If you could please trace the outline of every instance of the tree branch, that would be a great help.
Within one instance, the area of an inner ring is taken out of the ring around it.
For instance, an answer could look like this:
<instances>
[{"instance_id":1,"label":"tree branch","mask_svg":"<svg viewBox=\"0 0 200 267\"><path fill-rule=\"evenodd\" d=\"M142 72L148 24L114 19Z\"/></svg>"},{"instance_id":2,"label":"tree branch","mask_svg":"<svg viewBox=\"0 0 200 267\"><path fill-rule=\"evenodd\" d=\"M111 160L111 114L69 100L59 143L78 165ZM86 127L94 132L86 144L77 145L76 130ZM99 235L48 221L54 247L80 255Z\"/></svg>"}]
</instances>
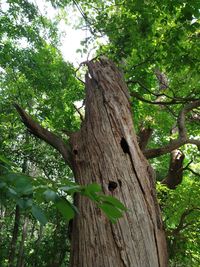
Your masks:
<instances>
[{"instance_id":1,"label":"tree branch","mask_svg":"<svg viewBox=\"0 0 200 267\"><path fill-rule=\"evenodd\" d=\"M191 224L191 223L184 224L186 217L192 213L192 212L196 210L200 210L199 208L193 208L189 209L186 209L182 214L180 218L179 224L177 226L172 232L173 237L174 236L177 236L181 230L183 230L185 228L187 228L185 227Z\"/></svg>"},{"instance_id":2,"label":"tree branch","mask_svg":"<svg viewBox=\"0 0 200 267\"><path fill-rule=\"evenodd\" d=\"M149 158L153 158L158 157L165 154L169 153L174 150L177 149L183 145L187 143L187 142L188 141L184 140L177 139L172 141L168 144L162 147L154 149L149 149L144 151L143 153L145 156L145 157L149 159Z\"/></svg>"},{"instance_id":3,"label":"tree branch","mask_svg":"<svg viewBox=\"0 0 200 267\"><path fill-rule=\"evenodd\" d=\"M131 92L131 94L134 98L135 97L141 101L144 102L151 104L160 105L166 105L164 106L171 105L185 103L190 102L188 101L192 101L194 102L199 100L195 98L194 98L189 95L183 98L181 97L175 97L177 96L172 97L164 93L165 92L159 93L155 93L153 92L148 88L141 82L137 80L133 81L134 80L130 80L125 83L130 84L131 83L136 84L137 84L141 87L147 92L152 95L156 97L156 98L165 97L169 99L171 99L171 101L158 101L158 99L154 101L148 100L144 98L139 94L136 92ZM172 91L172 88L169 89Z\"/></svg>"},{"instance_id":4,"label":"tree branch","mask_svg":"<svg viewBox=\"0 0 200 267\"><path fill-rule=\"evenodd\" d=\"M59 137L53 133L44 128L38 123L31 118L18 104L14 104L14 105L22 120L25 125L29 130L31 133L44 141L53 147L60 152L60 153L63 157L66 163L71 167L71 161L70 156L71 152L70 149L66 143Z\"/></svg>"},{"instance_id":5,"label":"tree branch","mask_svg":"<svg viewBox=\"0 0 200 267\"><path fill-rule=\"evenodd\" d=\"M195 171L188 167L183 169L184 170L188 171L187 170L194 174L196 176L200 177L200 173L195 172Z\"/></svg>"},{"instance_id":6,"label":"tree branch","mask_svg":"<svg viewBox=\"0 0 200 267\"><path fill-rule=\"evenodd\" d=\"M187 131L185 125L185 117L188 112L195 108L199 107L200 105L200 100L197 100L186 105L180 110L177 121L179 136L176 140L170 141L170 143L162 147L154 149L150 149L146 150L143 152L146 157L149 158L154 158L168 153L180 147L185 144L193 144L197 146L200 151L200 140L193 139L189 139L187 136Z\"/></svg>"},{"instance_id":7,"label":"tree branch","mask_svg":"<svg viewBox=\"0 0 200 267\"><path fill-rule=\"evenodd\" d=\"M76 111L79 115L80 116L80 120L83 122L84 119L82 114L79 109L79 108L76 107L74 103L73 106Z\"/></svg>"},{"instance_id":8,"label":"tree branch","mask_svg":"<svg viewBox=\"0 0 200 267\"><path fill-rule=\"evenodd\" d=\"M131 92L130 95L136 98L141 101L149 104L158 105L172 105L184 103L187 101L189 101L192 99L187 99L185 98L181 99L177 99L175 98L170 101L154 101L148 100L139 95L137 92ZM169 97L164 94L157 94L157 96L164 96Z\"/></svg>"},{"instance_id":9,"label":"tree branch","mask_svg":"<svg viewBox=\"0 0 200 267\"><path fill-rule=\"evenodd\" d=\"M200 105L200 100L196 100L198 101L195 101L185 105L185 106L179 113L178 119L177 121L179 132L180 139L181 138L187 138L187 134L185 124L185 115L190 111L195 108L199 107Z\"/></svg>"},{"instance_id":10,"label":"tree branch","mask_svg":"<svg viewBox=\"0 0 200 267\"><path fill-rule=\"evenodd\" d=\"M199 151L200 151L200 140L193 139L189 139L188 138L187 143L196 145Z\"/></svg>"}]
</instances>

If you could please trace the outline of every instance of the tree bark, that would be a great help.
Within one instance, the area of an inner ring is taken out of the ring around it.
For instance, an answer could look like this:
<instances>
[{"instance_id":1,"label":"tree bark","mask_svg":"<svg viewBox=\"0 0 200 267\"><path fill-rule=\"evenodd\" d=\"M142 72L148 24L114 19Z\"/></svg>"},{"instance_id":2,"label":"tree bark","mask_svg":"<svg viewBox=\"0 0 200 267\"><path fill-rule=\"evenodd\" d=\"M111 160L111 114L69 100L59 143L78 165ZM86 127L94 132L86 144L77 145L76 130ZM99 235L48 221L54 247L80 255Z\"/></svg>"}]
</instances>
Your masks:
<instances>
[{"instance_id":1,"label":"tree bark","mask_svg":"<svg viewBox=\"0 0 200 267\"><path fill-rule=\"evenodd\" d=\"M128 209L125 215L116 224L112 224L92 202L81 196L76 197L76 204L80 212L74 220L72 234L71 267L91 267L95 266L100 267L148 267L167 266L167 253L165 237L159 209L156 199L152 171L147 161L144 157L137 143L135 132L134 132L128 91L121 74L117 69L114 64L104 59L97 62L92 61L88 63L89 72L86 76L86 110L85 119L79 132L72 135L70 139L72 150L72 164L75 177L77 182L84 185L93 182L101 184L104 192L114 196L121 200ZM117 188L113 191L109 191L109 183L116 182Z\"/></svg>"},{"instance_id":2,"label":"tree bark","mask_svg":"<svg viewBox=\"0 0 200 267\"><path fill-rule=\"evenodd\" d=\"M137 137L138 138L138 142L139 146L142 151L146 149L144 148L146 148L151 137L153 132L153 129L149 128L151 127L145 128L146 127L141 127Z\"/></svg>"},{"instance_id":3,"label":"tree bark","mask_svg":"<svg viewBox=\"0 0 200 267\"><path fill-rule=\"evenodd\" d=\"M79 194L76 198L76 204L80 212L73 221L72 234L72 242L70 267L166 267L167 263L167 252L165 236L159 208L157 201L152 170L138 146L134 129L128 91L121 74L113 63L102 57L99 61L86 62L89 71L86 75L86 103L85 119L82 123L80 131L70 135L71 151L60 138L46 130L37 123L18 105L15 105L24 122L31 132L57 149L63 156L65 160L72 168L76 181L83 185L94 182L101 184L104 193L115 196L124 203L128 210L124 216L114 224L109 221L94 203ZM117 186L113 191L109 188L114 182Z\"/></svg>"},{"instance_id":4,"label":"tree bark","mask_svg":"<svg viewBox=\"0 0 200 267\"><path fill-rule=\"evenodd\" d=\"M18 205L16 205L15 212L14 225L13 230L12 237L10 245L8 261L8 266L10 267L14 267L14 263L16 250L18 236L19 232L20 216L20 209Z\"/></svg>"},{"instance_id":5,"label":"tree bark","mask_svg":"<svg viewBox=\"0 0 200 267\"><path fill-rule=\"evenodd\" d=\"M32 258L34 258L33 267L37 267L39 266L38 261L38 252L40 251L40 247L43 234L43 225L40 224L40 228L39 228L37 240L35 242L35 256Z\"/></svg>"},{"instance_id":6,"label":"tree bark","mask_svg":"<svg viewBox=\"0 0 200 267\"><path fill-rule=\"evenodd\" d=\"M170 159L169 168L167 176L163 179L161 183L166 185L169 189L174 189L180 184L181 184L183 177L183 169L184 171L183 164L185 156L184 153L177 149L175 150L173 150L170 154Z\"/></svg>"},{"instance_id":7,"label":"tree bark","mask_svg":"<svg viewBox=\"0 0 200 267\"><path fill-rule=\"evenodd\" d=\"M21 241L19 246L19 250L17 262L17 267L23 267L25 266L24 261L24 244L27 234L28 222L28 218L26 217L24 217L24 222L22 230L22 234Z\"/></svg>"}]
</instances>

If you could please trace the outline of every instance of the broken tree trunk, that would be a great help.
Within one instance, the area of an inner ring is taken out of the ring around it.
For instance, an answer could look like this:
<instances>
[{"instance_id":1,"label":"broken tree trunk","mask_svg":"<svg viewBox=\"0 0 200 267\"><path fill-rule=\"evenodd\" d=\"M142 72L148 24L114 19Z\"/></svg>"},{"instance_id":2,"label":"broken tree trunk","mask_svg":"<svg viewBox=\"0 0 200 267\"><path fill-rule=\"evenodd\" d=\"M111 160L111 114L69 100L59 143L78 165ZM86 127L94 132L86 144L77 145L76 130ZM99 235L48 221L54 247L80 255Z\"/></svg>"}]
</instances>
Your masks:
<instances>
[{"instance_id":1,"label":"broken tree trunk","mask_svg":"<svg viewBox=\"0 0 200 267\"><path fill-rule=\"evenodd\" d=\"M73 221L71 255L70 267L167 267L167 252L165 236L159 208L156 197L152 170L137 144L136 135L134 131L128 91L121 74L113 63L102 57L101 60L86 62L89 70L86 76L86 102L85 119L80 130L70 136L71 150L62 139L45 129L36 122L19 106L15 105L24 123L32 133L56 148L62 155L68 165L72 168L76 181L81 184L97 183L101 184L104 193L112 195L122 201L129 211L115 224L111 223L93 202L80 195L76 196L76 202L79 212Z\"/></svg>"},{"instance_id":2,"label":"broken tree trunk","mask_svg":"<svg viewBox=\"0 0 200 267\"><path fill-rule=\"evenodd\" d=\"M180 184L181 184L183 177L183 170L184 172L183 164L185 156L183 152L182 152L178 149L174 150L170 153L170 159L169 168L167 176L163 179L161 183L166 185L169 189L174 189Z\"/></svg>"},{"instance_id":3,"label":"broken tree trunk","mask_svg":"<svg viewBox=\"0 0 200 267\"><path fill-rule=\"evenodd\" d=\"M149 127L148 128L142 127L141 127L137 137L139 146L142 151L144 151L146 148L152 135L153 131L154 130Z\"/></svg>"},{"instance_id":4,"label":"broken tree trunk","mask_svg":"<svg viewBox=\"0 0 200 267\"><path fill-rule=\"evenodd\" d=\"M91 201L81 196L77 197L76 204L80 212L76 217L73 224L72 239L71 267L81 266L84 267L91 267L95 266L100 267L148 267L167 266L167 253L165 237L159 209L155 196L155 191L152 171L147 161L144 157L137 143L135 132L134 132L128 91L121 74L112 62L102 59L96 62L92 61L88 63L89 72L86 76L86 104L85 119L80 130L76 133L72 135L70 140L72 149L72 164L75 177L77 182L84 185L93 182L101 184L105 194L112 195L116 197L124 203L128 210L124 216L116 224L112 224ZM111 184L115 184L116 188L111 190Z\"/></svg>"}]
</instances>

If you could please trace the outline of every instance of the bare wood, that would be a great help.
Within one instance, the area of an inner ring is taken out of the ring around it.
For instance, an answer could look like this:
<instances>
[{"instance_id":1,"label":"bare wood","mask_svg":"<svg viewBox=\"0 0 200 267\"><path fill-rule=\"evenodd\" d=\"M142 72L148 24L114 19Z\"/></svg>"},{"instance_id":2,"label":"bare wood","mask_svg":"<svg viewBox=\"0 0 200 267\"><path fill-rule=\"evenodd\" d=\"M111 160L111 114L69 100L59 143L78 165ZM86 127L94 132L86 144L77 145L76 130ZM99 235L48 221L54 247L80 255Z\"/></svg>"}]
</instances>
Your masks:
<instances>
[{"instance_id":1,"label":"bare wood","mask_svg":"<svg viewBox=\"0 0 200 267\"><path fill-rule=\"evenodd\" d=\"M147 161L144 157L137 143L136 135L133 129L132 114L130 104L128 91L121 74L113 63L104 58L99 61L94 61L88 62L89 72L86 76L86 104L85 119L80 130L72 135L70 139L73 153L73 162L75 178L77 182L84 185L93 182L101 184L104 193L114 196L121 200L129 210L116 224L112 224L98 208L90 201L79 195L77 197L75 203L80 212L73 221L72 234L71 267L81 266L84 267L91 267L95 266L102 267L167 267L167 251L164 231L158 205L155 196L155 188L151 169ZM114 190L110 191L109 186L110 182L115 182L117 186Z\"/></svg>"},{"instance_id":2,"label":"bare wood","mask_svg":"<svg viewBox=\"0 0 200 267\"><path fill-rule=\"evenodd\" d=\"M152 135L153 131L153 129L149 127L147 128L141 127L141 128L138 134L137 134L139 146L142 151L145 149L148 144L149 141Z\"/></svg>"},{"instance_id":3,"label":"bare wood","mask_svg":"<svg viewBox=\"0 0 200 267\"><path fill-rule=\"evenodd\" d=\"M170 159L169 167L167 175L163 180L161 183L166 185L169 189L174 189L178 186L177 185L181 184L183 177L183 170L184 172L183 164L185 156L184 153L177 149L171 152Z\"/></svg>"},{"instance_id":4,"label":"bare wood","mask_svg":"<svg viewBox=\"0 0 200 267\"><path fill-rule=\"evenodd\" d=\"M29 130L32 134L43 140L47 143L53 147L58 150L63 157L66 163L71 167L71 163L70 154L71 154L69 146L59 137L55 134L44 128L37 122L32 119L19 105L15 103L14 105L22 120L25 125Z\"/></svg>"}]
</instances>

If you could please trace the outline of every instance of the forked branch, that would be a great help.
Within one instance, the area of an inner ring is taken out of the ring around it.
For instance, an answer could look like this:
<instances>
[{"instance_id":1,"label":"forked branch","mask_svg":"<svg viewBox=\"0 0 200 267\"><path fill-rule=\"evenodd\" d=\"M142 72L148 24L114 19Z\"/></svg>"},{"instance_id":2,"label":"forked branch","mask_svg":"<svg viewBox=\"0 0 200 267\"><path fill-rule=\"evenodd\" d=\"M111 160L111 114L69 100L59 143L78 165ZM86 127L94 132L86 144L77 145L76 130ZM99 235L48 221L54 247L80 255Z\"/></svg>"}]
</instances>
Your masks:
<instances>
[{"instance_id":1,"label":"forked branch","mask_svg":"<svg viewBox=\"0 0 200 267\"><path fill-rule=\"evenodd\" d=\"M178 129L179 136L178 137L176 140L170 141L170 143L162 147L154 149L150 149L146 150L143 152L146 157L149 158L153 158L169 153L174 150L179 148L180 147L185 144L195 144L198 148L200 151L200 140L192 139L188 138L185 123L185 117L187 113L191 111L191 110L200 106L200 100L197 100L186 105L180 110L177 121Z\"/></svg>"}]
</instances>

